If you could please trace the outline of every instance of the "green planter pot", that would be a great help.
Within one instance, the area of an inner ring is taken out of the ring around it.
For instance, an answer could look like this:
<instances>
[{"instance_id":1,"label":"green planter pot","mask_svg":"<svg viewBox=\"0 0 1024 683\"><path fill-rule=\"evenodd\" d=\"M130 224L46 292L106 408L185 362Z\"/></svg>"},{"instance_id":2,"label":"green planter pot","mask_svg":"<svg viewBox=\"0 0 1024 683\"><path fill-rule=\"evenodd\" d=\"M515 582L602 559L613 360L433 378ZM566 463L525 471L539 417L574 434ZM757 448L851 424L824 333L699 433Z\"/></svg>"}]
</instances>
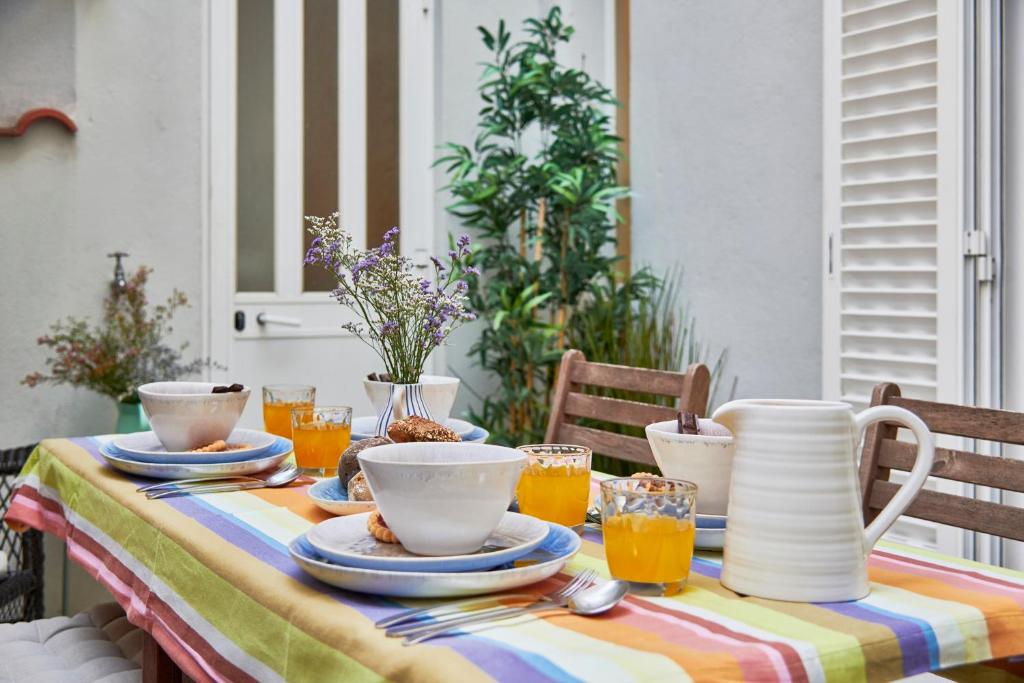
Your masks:
<instances>
[{"instance_id":1,"label":"green planter pot","mask_svg":"<svg viewBox=\"0 0 1024 683\"><path fill-rule=\"evenodd\" d=\"M120 434L146 431L150 429L150 425L143 409L141 403L134 403L118 402L118 415L115 432Z\"/></svg>"}]
</instances>

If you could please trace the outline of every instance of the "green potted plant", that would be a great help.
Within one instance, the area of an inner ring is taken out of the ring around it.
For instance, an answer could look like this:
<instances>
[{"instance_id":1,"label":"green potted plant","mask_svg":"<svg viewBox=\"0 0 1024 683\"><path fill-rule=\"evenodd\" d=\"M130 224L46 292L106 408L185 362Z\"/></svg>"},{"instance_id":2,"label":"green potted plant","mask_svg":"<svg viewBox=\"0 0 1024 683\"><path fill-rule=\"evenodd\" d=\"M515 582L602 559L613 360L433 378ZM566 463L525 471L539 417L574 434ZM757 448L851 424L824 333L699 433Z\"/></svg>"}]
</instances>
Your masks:
<instances>
[{"instance_id":1,"label":"green potted plant","mask_svg":"<svg viewBox=\"0 0 1024 683\"><path fill-rule=\"evenodd\" d=\"M172 331L171 321L176 311L189 305L185 293L175 289L165 303L151 307L147 306L146 285L152 269L141 265L132 277L117 279L105 300L101 324L92 325L85 319L70 317L52 324L50 333L39 337L36 342L54 352L46 361L46 371L29 373L21 382L29 387L64 384L86 388L113 399L118 406L117 433L124 433L149 429L136 390L138 386L155 380L171 381L194 374L211 364L202 358L185 362L182 357L188 345L186 341L175 347L167 344L164 339Z\"/></svg>"}]
</instances>

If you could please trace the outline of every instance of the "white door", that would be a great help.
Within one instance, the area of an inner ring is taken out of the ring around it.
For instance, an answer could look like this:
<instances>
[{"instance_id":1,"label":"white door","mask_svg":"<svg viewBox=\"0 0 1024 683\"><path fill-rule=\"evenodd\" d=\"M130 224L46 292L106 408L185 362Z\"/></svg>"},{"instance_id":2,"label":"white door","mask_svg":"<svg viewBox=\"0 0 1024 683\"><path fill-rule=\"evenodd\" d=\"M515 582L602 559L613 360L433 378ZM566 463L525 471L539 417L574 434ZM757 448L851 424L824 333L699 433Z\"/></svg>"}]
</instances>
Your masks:
<instances>
[{"instance_id":1,"label":"white door","mask_svg":"<svg viewBox=\"0 0 1024 683\"><path fill-rule=\"evenodd\" d=\"M432 33L433 12L431 3L411 5L394 0L339 1L335 0L249 0L210 4L210 208L208 352L214 360L229 369L213 373L219 378L258 387L275 383L315 384L318 403L352 405L357 416L371 411L360 380L380 367L371 349L339 326L351 315L329 296L334 281L321 268L302 265L308 241L302 217L340 211L342 223L360 245L378 245L382 233L394 225L402 225L401 250L422 261L432 242L432 120L426 115L432 91L431 69ZM261 400L255 393L243 417L243 425L261 425ZM414 117L404 102L414 97L422 108Z\"/></svg>"}]
</instances>

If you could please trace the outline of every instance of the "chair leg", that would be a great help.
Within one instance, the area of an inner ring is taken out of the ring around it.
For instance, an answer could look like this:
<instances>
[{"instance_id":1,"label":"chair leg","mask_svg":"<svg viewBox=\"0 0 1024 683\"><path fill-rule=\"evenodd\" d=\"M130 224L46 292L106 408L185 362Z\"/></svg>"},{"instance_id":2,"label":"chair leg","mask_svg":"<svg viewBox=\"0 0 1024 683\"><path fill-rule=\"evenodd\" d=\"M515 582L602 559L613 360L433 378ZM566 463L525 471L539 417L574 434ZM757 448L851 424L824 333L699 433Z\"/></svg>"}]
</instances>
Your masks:
<instances>
[{"instance_id":1,"label":"chair leg","mask_svg":"<svg viewBox=\"0 0 1024 683\"><path fill-rule=\"evenodd\" d=\"M143 662L142 666L143 678L143 683L182 683L183 679L182 672L177 665L167 654L151 634L145 631L144 636Z\"/></svg>"}]
</instances>

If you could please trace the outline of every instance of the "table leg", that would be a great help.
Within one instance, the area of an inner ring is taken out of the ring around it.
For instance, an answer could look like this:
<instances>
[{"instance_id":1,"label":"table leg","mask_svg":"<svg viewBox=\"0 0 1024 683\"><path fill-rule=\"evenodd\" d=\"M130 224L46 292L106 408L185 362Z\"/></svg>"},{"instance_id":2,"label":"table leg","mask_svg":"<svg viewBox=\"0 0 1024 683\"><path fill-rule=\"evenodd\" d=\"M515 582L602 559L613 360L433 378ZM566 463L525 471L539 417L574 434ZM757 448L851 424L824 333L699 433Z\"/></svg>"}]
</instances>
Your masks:
<instances>
[{"instance_id":1,"label":"table leg","mask_svg":"<svg viewBox=\"0 0 1024 683\"><path fill-rule=\"evenodd\" d=\"M176 664L166 653L151 634L144 632L144 642L142 670L143 674L143 683L181 683L183 679L182 672Z\"/></svg>"}]
</instances>

